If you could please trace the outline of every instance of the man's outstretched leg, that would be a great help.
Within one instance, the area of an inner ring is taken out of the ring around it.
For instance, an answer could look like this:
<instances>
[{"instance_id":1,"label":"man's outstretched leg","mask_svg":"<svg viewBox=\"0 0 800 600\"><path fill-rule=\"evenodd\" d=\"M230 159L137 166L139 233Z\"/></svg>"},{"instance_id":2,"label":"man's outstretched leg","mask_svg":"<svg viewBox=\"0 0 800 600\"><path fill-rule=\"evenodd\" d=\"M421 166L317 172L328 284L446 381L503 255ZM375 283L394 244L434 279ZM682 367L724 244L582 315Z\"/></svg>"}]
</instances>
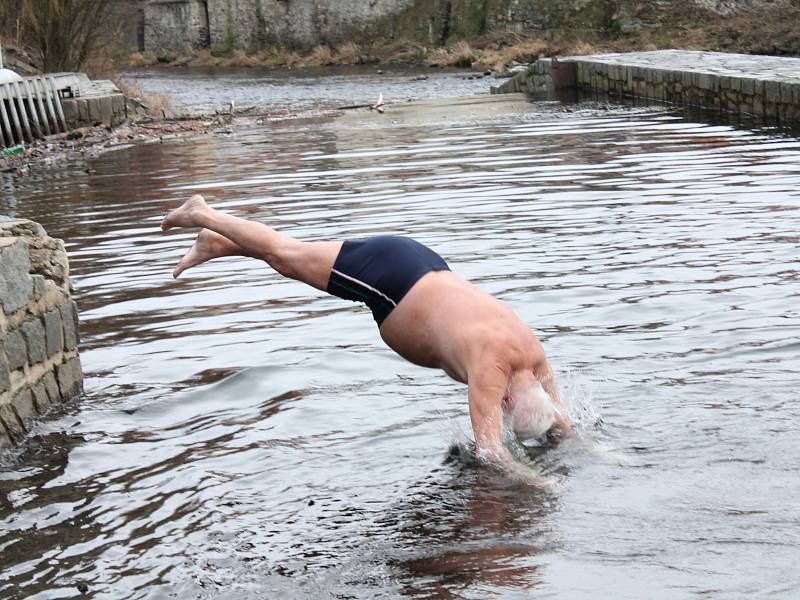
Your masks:
<instances>
[{"instance_id":1,"label":"man's outstretched leg","mask_svg":"<svg viewBox=\"0 0 800 600\"><path fill-rule=\"evenodd\" d=\"M173 272L173 277L178 278L185 270L216 258L232 256L250 256L245 251L236 244L223 236L207 229L202 229L192 247L182 258L176 266Z\"/></svg>"},{"instance_id":2,"label":"man's outstretched leg","mask_svg":"<svg viewBox=\"0 0 800 600\"><path fill-rule=\"evenodd\" d=\"M195 245L180 262L173 274L175 278L188 268L220 256L243 255L263 260L282 275L301 281L326 292L331 270L341 247L341 242L303 242L282 234L263 224L232 216L213 209L206 204L202 196L195 195L177 209L169 213L160 226L164 230L176 227L200 227L210 231L202 231Z\"/></svg>"}]
</instances>

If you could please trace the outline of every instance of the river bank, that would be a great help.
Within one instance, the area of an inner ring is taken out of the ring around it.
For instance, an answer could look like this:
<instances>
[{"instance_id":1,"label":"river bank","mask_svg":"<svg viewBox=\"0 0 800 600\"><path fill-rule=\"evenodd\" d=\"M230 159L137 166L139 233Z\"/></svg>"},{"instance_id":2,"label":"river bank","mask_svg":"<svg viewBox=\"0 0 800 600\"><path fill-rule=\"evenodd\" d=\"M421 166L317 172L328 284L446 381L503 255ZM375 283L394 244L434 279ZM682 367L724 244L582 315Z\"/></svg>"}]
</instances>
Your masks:
<instances>
[{"instance_id":1,"label":"river bank","mask_svg":"<svg viewBox=\"0 0 800 600\"><path fill-rule=\"evenodd\" d=\"M450 66L502 73L514 62L531 63L540 57L681 48L695 50L782 55L800 55L800 40L795 25L800 19L800 5L784 2L752 4L748 7L711 9L691 0L675 0L665 7L658 3L617 2L614 10L582 12L577 6L572 13L553 18L549 27L539 29L497 30L478 35L454 34L438 43L414 37L366 35L341 43L323 43L304 49L272 46L245 48L234 45L197 49L191 52L177 53L166 50L137 52L128 57L127 67L136 67L160 65L174 67L274 67L299 68L339 65L373 64L377 65L400 64L423 66Z\"/></svg>"},{"instance_id":2,"label":"river bank","mask_svg":"<svg viewBox=\"0 0 800 600\"><path fill-rule=\"evenodd\" d=\"M488 94L492 78L461 69L429 69L395 65L378 68L372 65L361 65L298 69L266 68L233 68L135 69L122 73L117 80L119 87L142 108L130 123L112 129L104 126L86 128L47 138L25 146L19 154L0 157L0 171L23 176L34 170L67 160L91 158L137 145L161 143L172 139L206 135L221 136L279 121L315 118L356 106L367 110L382 97L386 106L412 100Z\"/></svg>"},{"instance_id":3,"label":"river bank","mask_svg":"<svg viewBox=\"0 0 800 600\"><path fill-rule=\"evenodd\" d=\"M12 173L18 175L27 175L33 168L50 166L54 163L77 158L93 158L112 151L128 148L134 145L161 143L167 140L185 136L224 132L231 127L219 118L210 120L200 117L175 119L174 118L150 119L128 123L112 129L104 126L82 128L68 133L52 136L18 148L17 152L0 157L0 173Z\"/></svg>"}]
</instances>

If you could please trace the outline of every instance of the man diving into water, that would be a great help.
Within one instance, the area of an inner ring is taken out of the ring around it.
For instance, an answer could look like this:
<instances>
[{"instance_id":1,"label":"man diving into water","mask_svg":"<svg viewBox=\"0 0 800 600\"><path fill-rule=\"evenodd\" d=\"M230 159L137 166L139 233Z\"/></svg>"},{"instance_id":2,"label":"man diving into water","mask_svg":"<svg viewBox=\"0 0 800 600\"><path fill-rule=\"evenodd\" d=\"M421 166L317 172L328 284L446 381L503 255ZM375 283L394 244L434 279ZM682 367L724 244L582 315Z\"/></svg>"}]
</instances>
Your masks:
<instances>
[{"instance_id":1,"label":"man diving into water","mask_svg":"<svg viewBox=\"0 0 800 600\"><path fill-rule=\"evenodd\" d=\"M468 385L469 414L474 433L476 454L482 459L502 465L511 465L514 458L503 443L503 417L520 440L535 438L553 428L563 434L572 428L563 410L554 376L540 341L508 307L450 271L446 262L434 251L407 237L381 236L355 241L303 242L278 232L263 224L232 216L209 207L197 194L166 216L161 225L163 230L177 227L202 228L194 245L180 261L172 274L176 278L188 268L224 256L245 256L263 260L279 273L344 299L363 302L371 309L383 340L402 357L420 366L443 369L451 378Z\"/></svg>"}]
</instances>

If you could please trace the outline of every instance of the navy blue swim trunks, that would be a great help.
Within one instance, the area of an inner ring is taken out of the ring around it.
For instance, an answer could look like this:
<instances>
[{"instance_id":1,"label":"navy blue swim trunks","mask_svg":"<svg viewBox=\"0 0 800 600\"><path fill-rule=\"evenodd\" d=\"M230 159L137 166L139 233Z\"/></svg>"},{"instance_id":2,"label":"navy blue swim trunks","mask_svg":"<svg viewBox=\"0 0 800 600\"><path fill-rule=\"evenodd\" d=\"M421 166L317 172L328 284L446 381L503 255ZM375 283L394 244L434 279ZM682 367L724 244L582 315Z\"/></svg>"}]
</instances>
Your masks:
<instances>
[{"instance_id":1,"label":"navy blue swim trunks","mask_svg":"<svg viewBox=\"0 0 800 600\"><path fill-rule=\"evenodd\" d=\"M365 303L371 310L375 320L379 326L420 278L432 271L450 270L447 264L436 252L409 238L394 236L379 236L361 240L344 242L332 269L327 288L328 293L347 300Z\"/></svg>"}]
</instances>

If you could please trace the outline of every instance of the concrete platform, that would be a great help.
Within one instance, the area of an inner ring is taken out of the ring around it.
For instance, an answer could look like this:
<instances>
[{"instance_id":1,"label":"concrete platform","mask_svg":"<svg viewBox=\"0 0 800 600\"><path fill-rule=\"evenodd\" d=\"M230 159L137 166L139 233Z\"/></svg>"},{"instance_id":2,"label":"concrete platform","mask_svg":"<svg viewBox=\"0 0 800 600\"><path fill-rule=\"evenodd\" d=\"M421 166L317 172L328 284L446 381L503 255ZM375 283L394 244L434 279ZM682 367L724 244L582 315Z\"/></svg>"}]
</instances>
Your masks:
<instances>
[{"instance_id":1,"label":"concrete platform","mask_svg":"<svg viewBox=\"0 0 800 600\"><path fill-rule=\"evenodd\" d=\"M492 91L496 93L519 92L554 95L560 92L575 91L582 95L643 99L760 117L770 122L792 125L800 125L800 58L779 57L678 50L664 50L648 52L621 53L542 59L530 65L529 69Z\"/></svg>"}]
</instances>

